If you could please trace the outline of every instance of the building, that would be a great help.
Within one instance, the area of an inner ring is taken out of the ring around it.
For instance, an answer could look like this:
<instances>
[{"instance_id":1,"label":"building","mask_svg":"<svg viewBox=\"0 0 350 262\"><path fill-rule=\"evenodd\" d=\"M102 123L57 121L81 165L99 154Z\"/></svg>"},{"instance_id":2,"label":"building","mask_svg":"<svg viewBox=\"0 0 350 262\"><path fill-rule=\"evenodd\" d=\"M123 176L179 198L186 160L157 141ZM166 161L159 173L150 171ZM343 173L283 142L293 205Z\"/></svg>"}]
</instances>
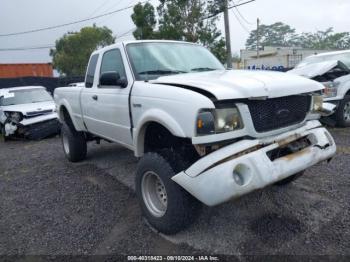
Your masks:
<instances>
[{"instance_id":1,"label":"building","mask_svg":"<svg viewBox=\"0 0 350 262\"><path fill-rule=\"evenodd\" d=\"M26 77L30 76L39 77L53 77L53 68L51 63L35 63L31 64L27 63L23 64L0 64L0 78L11 78Z\"/></svg>"},{"instance_id":2,"label":"building","mask_svg":"<svg viewBox=\"0 0 350 262\"><path fill-rule=\"evenodd\" d=\"M333 50L314 50L292 47L264 47L264 49L259 51L259 59L256 50L241 50L241 63L240 67L245 69L256 70L267 70L282 71L286 71L293 68L302 60L307 57L311 55L332 51Z\"/></svg>"}]
</instances>

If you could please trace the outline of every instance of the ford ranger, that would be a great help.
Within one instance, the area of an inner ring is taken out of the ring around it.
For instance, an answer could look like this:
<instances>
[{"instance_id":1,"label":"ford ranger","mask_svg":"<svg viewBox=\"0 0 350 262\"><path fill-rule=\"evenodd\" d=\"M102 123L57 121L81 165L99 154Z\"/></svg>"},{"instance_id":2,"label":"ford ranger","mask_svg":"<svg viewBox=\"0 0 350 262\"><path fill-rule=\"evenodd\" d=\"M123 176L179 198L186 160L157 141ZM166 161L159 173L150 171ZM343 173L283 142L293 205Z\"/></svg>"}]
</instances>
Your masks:
<instances>
[{"instance_id":1,"label":"ford ranger","mask_svg":"<svg viewBox=\"0 0 350 262\"><path fill-rule=\"evenodd\" d=\"M63 87L55 90L54 97L62 128L62 142L65 155L72 162L83 160L87 153L87 142L105 140L117 143L133 151L136 157L140 158L136 172L136 191L143 214L152 226L161 232L169 234L178 232L193 222L202 203L209 206L215 206L253 191L274 184L286 184L301 175L304 170L322 161L330 160L336 152L336 145L331 135L318 121L323 110L321 95L324 85L302 77L284 73L228 70L205 48L197 44L169 41L131 41L118 43L94 52L90 57L84 87Z\"/></svg>"}]
</instances>

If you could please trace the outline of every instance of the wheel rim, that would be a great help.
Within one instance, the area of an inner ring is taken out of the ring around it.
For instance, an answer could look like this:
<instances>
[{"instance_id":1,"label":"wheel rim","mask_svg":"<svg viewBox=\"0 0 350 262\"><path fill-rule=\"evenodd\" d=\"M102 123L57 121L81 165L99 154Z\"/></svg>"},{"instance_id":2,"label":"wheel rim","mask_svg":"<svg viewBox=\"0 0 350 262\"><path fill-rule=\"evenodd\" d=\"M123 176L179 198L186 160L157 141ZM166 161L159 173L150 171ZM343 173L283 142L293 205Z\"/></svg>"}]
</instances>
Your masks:
<instances>
[{"instance_id":1,"label":"wheel rim","mask_svg":"<svg viewBox=\"0 0 350 262\"><path fill-rule=\"evenodd\" d=\"M162 217L166 213L167 207L167 195L166 190L164 184L160 178L157 174L151 171L147 171L143 176L141 186L143 200L148 210L153 216L158 217Z\"/></svg>"},{"instance_id":2,"label":"wheel rim","mask_svg":"<svg viewBox=\"0 0 350 262\"><path fill-rule=\"evenodd\" d=\"M350 121L350 102L347 102L344 106L344 120L348 122Z\"/></svg>"},{"instance_id":3,"label":"wheel rim","mask_svg":"<svg viewBox=\"0 0 350 262\"><path fill-rule=\"evenodd\" d=\"M66 133L62 132L62 142L64 150L67 155L69 155L70 150L69 149L69 144L68 137L64 134Z\"/></svg>"}]
</instances>

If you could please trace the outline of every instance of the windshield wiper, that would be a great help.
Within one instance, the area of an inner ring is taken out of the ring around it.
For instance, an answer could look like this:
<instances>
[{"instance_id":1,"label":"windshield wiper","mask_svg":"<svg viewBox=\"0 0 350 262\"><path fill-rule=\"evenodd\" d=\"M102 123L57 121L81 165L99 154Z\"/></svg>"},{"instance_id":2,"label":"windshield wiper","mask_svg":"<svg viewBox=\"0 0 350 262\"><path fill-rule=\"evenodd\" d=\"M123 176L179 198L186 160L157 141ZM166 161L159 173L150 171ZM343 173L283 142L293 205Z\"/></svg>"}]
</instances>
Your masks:
<instances>
[{"instance_id":1,"label":"windshield wiper","mask_svg":"<svg viewBox=\"0 0 350 262\"><path fill-rule=\"evenodd\" d=\"M195 68L191 69L191 71L198 72L213 71L218 70L214 68L204 67L197 67L199 68Z\"/></svg>"},{"instance_id":2,"label":"windshield wiper","mask_svg":"<svg viewBox=\"0 0 350 262\"><path fill-rule=\"evenodd\" d=\"M149 75L147 74L154 75L159 75L176 74L187 73L189 72L178 70L148 70L150 71L146 71L138 72L139 75Z\"/></svg>"}]
</instances>

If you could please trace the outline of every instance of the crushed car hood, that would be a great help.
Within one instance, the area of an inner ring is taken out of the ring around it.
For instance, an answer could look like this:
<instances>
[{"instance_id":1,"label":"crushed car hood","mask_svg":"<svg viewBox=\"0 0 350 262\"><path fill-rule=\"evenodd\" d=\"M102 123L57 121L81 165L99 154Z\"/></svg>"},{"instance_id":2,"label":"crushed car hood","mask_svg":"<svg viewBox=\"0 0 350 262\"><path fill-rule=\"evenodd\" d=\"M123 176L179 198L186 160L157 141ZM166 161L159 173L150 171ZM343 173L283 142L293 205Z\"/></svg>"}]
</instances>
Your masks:
<instances>
[{"instance_id":1,"label":"crushed car hood","mask_svg":"<svg viewBox=\"0 0 350 262\"><path fill-rule=\"evenodd\" d=\"M233 99L252 98L250 99L265 97L270 98L288 96L303 93L308 93L323 89L324 87L318 83L302 77L290 74L268 71L229 70L219 70L207 72L183 74L161 77L156 80L149 82L157 84L162 84L178 86L191 89L191 87L203 90L212 94L219 100Z\"/></svg>"},{"instance_id":2,"label":"crushed car hood","mask_svg":"<svg viewBox=\"0 0 350 262\"><path fill-rule=\"evenodd\" d=\"M24 115L28 115L28 113L33 114L37 113L40 114L40 112L49 110L54 111L55 107L55 105L54 101L46 101L44 102L33 103L27 104L22 104L6 106L1 107L2 111L16 112L20 112Z\"/></svg>"},{"instance_id":3,"label":"crushed car hood","mask_svg":"<svg viewBox=\"0 0 350 262\"><path fill-rule=\"evenodd\" d=\"M321 76L323 75L334 68L339 65L339 61L335 60L331 60L333 61L327 61L316 63L309 64L292 70L288 71L288 73L306 77L311 79L317 76Z\"/></svg>"}]
</instances>

